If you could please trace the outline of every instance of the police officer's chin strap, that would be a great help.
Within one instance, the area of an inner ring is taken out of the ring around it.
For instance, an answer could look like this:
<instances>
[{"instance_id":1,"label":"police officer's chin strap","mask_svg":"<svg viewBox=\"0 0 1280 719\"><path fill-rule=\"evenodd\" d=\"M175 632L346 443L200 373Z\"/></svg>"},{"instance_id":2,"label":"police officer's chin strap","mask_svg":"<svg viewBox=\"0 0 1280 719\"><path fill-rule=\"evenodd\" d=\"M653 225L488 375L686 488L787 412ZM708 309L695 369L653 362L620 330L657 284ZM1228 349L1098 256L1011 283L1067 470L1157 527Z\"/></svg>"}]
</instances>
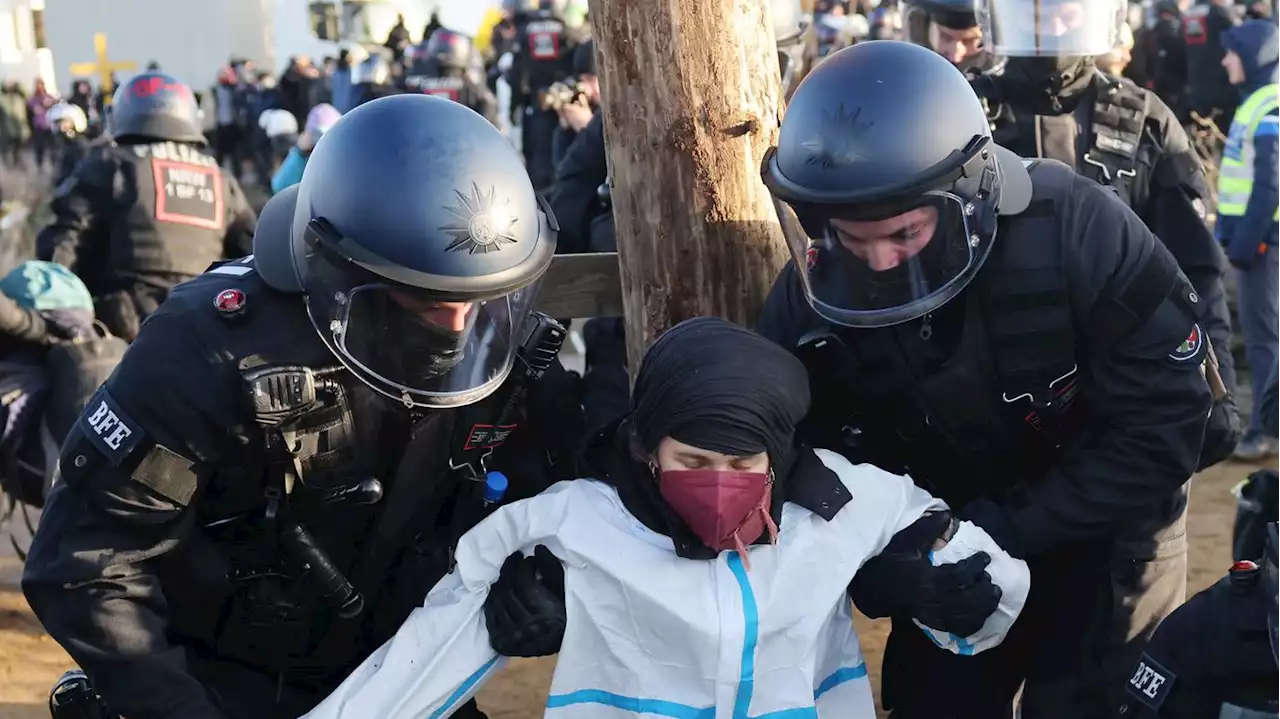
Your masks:
<instances>
[{"instance_id":1,"label":"police officer's chin strap","mask_svg":"<svg viewBox=\"0 0 1280 719\"><path fill-rule=\"evenodd\" d=\"M1095 59L1091 56L1056 56L1052 57L1014 57L1007 60L1003 75L1004 81L1014 88L1015 92L1010 94L1029 106L1037 114L1059 114L1072 111L1095 74Z\"/></svg>"}]
</instances>

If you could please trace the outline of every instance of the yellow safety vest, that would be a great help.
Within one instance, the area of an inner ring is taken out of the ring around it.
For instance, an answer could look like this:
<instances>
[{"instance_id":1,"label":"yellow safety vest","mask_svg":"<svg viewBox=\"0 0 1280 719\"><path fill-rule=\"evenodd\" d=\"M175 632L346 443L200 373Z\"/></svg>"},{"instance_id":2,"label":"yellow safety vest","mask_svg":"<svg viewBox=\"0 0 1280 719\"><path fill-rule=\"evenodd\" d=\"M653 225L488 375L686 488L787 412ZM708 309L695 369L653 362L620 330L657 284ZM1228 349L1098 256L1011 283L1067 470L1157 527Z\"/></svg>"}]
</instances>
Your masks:
<instances>
[{"instance_id":1,"label":"yellow safety vest","mask_svg":"<svg viewBox=\"0 0 1280 719\"><path fill-rule=\"evenodd\" d=\"M1265 118L1280 107L1280 84L1271 84L1254 91L1238 109L1233 118L1219 171L1219 183L1218 215L1243 217L1252 191L1255 153L1254 136L1258 127ZM1280 207L1274 218L1280 222Z\"/></svg>"}]
</instances>

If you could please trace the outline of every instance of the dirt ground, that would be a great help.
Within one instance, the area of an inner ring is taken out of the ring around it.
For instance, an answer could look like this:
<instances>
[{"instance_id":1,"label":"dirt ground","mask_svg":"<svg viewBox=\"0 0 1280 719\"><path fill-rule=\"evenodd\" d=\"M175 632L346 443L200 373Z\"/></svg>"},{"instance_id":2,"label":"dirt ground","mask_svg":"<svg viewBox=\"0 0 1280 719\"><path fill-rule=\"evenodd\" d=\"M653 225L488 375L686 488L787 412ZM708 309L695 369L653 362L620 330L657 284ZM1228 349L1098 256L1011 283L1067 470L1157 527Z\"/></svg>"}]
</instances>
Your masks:
<instances>
[{"instance_id":1,"label":"dirt ground","mask_svg":"<svg viewBox=\"0 0 1280 719\"><path fill-rule=\"evenodd\" d=\"M44 706L49 686L71 662L58 645L43 632L16 588L17 561L0 558L0 719L42 719L48 716ZM1197 476L1193 483L1188 529L1190 540L1189 595L1213 583L1230 566L1229 545L1235 501L1229 489L1257 467L1226 462ZM554 665L554 659L516 660L480 693L480 705L494 719L529 719L541 715ZM858 622L863 649L868 658L873 686L877 686L880 658L888 622L864 620Z\"/></svg>"}]
</instances>

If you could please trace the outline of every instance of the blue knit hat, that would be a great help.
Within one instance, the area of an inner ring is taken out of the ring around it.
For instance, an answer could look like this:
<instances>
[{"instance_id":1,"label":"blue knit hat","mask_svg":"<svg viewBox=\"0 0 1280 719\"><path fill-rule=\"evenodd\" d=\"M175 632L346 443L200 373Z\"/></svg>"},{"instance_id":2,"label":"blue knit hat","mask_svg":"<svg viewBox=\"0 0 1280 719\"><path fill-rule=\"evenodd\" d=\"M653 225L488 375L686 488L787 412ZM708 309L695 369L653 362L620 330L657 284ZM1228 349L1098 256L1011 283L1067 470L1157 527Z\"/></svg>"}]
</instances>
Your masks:
<instances>
[{"instance_id":1,"label":"blue knit hat","mask_svg":"<svg viewBox=\"0 0 1280 719\"><path fill-rule=\"evenodd\" d=\"M0 280L0 292L12 299L20 306L28 309L47 310L77 309L92 311L94 307L92 298L86 286L73 272L61 265L51 262L29 261L23 263L11 271Z\"/></svg>"}]
</instances>

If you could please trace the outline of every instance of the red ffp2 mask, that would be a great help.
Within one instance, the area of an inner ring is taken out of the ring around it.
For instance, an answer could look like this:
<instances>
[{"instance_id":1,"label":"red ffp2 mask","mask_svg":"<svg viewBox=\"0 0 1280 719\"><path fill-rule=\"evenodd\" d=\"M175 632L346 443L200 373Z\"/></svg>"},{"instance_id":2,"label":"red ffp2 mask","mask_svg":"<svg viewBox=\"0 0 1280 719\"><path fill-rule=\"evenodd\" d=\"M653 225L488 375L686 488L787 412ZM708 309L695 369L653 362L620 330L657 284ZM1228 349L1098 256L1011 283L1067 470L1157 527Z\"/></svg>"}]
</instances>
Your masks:
<instances>
[{"instance_id":1,"label":"red ffp2 mask","mask_svg":"<svg viewBox=\"0 0 1280 719\"><path fill-rule=\"evenodd\" d=\"M778 528L769 513L771 501L771 475L767 473L711 470L674 470L659 472L659 490L664 499L706 545L714 550L736 549L742 557L745 565L750 568L746 547L767 530L772 544L777 542Z\"/></svg>"}]
</instances>

